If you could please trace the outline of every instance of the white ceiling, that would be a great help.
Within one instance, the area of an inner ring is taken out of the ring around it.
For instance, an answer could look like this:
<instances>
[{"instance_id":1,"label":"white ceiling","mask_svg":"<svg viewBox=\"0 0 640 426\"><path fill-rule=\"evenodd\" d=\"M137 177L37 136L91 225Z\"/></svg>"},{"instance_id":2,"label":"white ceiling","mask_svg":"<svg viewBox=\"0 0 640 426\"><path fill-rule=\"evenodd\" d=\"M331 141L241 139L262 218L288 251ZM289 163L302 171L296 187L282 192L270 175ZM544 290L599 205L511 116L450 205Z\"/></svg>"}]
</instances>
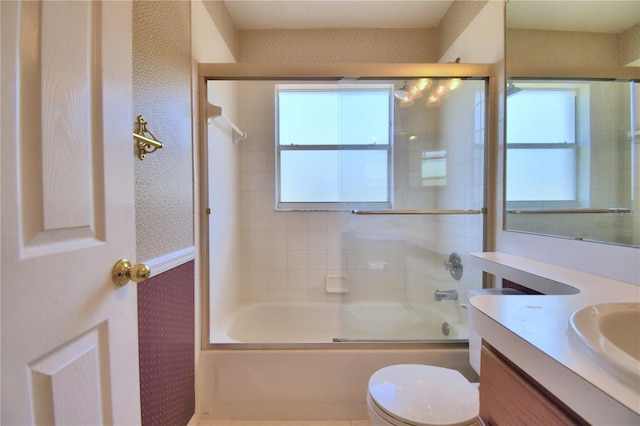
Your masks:
<instances>
[{"instance_id":1,"label":"white ceiling","mask_svg":"<svg viewBox=\"0 0 640 426\"><path fill-rule=\"evenodd\" d=\"M266 29L366 28L435 28L454 0L246 0L226 0L226 5L237 28L241 30ZM540 29L603 32L620 32L640 22L640 0L612 0L593 1L561 0L509 0L507 21L510 28L535 28Z\"/></svg>"}]
</instances>

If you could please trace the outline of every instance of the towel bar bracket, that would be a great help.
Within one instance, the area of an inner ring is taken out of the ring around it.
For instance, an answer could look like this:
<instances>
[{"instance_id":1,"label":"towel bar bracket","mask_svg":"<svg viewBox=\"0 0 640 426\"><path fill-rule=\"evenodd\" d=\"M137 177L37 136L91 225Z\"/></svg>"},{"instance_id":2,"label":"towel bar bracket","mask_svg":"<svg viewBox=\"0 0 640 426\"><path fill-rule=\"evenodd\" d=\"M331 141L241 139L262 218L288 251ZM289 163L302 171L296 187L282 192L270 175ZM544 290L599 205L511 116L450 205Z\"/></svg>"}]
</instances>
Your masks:
<instances>
[{"instance_id":1,"label":"towel bar bracket","mask_svg":"<svg viewBox=\"0 0 640 426\"><path fill-rule=\"evenodd\" d=\"M138 115L136 119L138 128L136 132L133 132L133 136L136 141L137 152L140 160L144 160L147 154L154 153L158 148L163 148L163 144L158 140L155 137L147 128L147 122L142 115ZM146 136L147 133L150 137Z\"/></svg>"}]
</instances>

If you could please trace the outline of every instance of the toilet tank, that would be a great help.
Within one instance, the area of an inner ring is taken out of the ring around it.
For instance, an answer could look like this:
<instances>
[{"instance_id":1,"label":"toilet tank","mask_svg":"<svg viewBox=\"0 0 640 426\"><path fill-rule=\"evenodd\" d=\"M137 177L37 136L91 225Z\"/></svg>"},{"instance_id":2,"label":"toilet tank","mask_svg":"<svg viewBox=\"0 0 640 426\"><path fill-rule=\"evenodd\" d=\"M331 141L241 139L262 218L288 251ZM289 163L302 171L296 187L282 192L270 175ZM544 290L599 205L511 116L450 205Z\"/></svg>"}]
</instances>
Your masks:
<instances>
[{"instance_id":1,"label":"toilet tank","mask_svg":"<svg viewBox=\"0 0 640 426\"><path fill-rule=\"evenodd\" d=\"M480 366L481 344L482 339L480 335L476 330L470 316L467 307L467 314L469 327L469 360L472 367L477 374L480 374ZM483 289L471 290L467 293L470 300L473 296L482 295L523 295L523 293L511 288L492 288L490 289Z\"/></svg>"}]
</instances>

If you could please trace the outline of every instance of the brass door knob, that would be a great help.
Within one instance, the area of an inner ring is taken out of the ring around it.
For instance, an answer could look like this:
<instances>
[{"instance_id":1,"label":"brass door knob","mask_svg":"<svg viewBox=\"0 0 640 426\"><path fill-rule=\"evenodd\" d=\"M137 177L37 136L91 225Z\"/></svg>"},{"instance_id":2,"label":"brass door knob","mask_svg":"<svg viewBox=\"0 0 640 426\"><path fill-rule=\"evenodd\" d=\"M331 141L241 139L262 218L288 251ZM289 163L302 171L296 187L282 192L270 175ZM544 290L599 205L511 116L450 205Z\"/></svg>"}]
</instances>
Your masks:
<instances>
[{"instance_id":1,"label":"brass door knob","mask_svg":"<svg viewBox=\"0 0 640 426\"><path fill-rule=\"evenodd\" d=\"M130 280L139 283L146 280L150 275L150 270L145 264L137 264L132 266L131 262L126 259L120 259L114 266L112 270L112 280L116 286L121 287L127 284Z\"/></svg>"}]
</instances>

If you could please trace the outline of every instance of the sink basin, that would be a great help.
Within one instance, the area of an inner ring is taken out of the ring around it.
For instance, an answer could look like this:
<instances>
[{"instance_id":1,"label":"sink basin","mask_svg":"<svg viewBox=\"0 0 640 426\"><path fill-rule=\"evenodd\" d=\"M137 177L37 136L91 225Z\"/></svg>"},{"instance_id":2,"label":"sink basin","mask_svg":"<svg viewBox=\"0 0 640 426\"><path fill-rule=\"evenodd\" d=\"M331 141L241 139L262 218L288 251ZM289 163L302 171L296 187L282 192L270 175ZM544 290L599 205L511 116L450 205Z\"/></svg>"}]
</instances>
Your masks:
<instances>
[{"instance_id":1,"label":"sink basin","mask_svg":"<svg viewBox=\"0 0 640 426\"><path fill-rule=\"evenodd\" d=\"M640 303L605 303L591 306L575 311L570 318L569 335L571 343L584 355L598 366L614 375L620 380L636 388L640 388Z\"/></svg>"}]
</instances>

